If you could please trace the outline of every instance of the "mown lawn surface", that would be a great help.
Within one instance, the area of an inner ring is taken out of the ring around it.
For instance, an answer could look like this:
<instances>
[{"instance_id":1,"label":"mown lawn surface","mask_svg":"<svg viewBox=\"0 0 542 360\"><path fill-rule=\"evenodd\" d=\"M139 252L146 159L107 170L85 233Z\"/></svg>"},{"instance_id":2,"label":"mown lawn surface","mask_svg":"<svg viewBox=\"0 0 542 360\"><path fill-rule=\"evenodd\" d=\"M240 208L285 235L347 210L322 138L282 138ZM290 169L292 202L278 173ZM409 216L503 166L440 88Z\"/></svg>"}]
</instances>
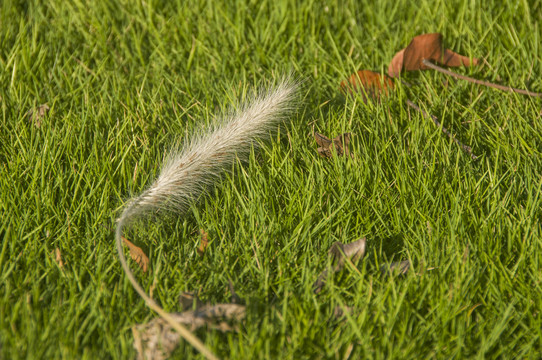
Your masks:
<instances>
[{"instance_id":1,"label":"mown lawn surface","mask_svg":"<svg viewBox=\"0 0 542 360\"><path fill-rule=\"evenodd\" d=\"M113 226L127 200L145 189L157 175L169 148L228 109L252 89L289 72L303 81L298 110L290 123L245 165L241 165L185 216L141 222L127 235L149 255L151 271L136 271L141 282L168 311L179 311L178 296L183 291L197 291L204 302L230 302L229 281L247 306L247 318L237 334L201 329L196 334L216 355L233 359L301 359L540 358L542 347L542 116L540 99L488 89L428 71L403 75L413 87L397 82L394 94L378 103L363 104L361 95L346 97L339 92L339 83L359 68L386 72L389 61L416 34L442 32L447 47L467 56L485 58L489 66L456 69L460 74L542 92L542 4L538 1L349 1L178 1L1 1L0 9L0 359L134 359L132 326L154 318L121 271L114 246ZM334 241L347 243L366 236L368 248L365 260L331 277L320 294L313 294L313 282L330 264L327 253ZM331 137L351 131L353 158L322 159L316 152L313 130ZM432 113L480 158L474 161L429 120L405 105L408 98ZM382 276L380 265L399 260L411 260L412 270L405 276ZM202 358L183 342L173 355L179 359ZM203 257L197 254L200 228L209 233L210 244ZM31 118L27 112L46 103L50 109L44 116ZM336 318L336 307L351 308L346 317Z\"/></svg>"}]
</instances>

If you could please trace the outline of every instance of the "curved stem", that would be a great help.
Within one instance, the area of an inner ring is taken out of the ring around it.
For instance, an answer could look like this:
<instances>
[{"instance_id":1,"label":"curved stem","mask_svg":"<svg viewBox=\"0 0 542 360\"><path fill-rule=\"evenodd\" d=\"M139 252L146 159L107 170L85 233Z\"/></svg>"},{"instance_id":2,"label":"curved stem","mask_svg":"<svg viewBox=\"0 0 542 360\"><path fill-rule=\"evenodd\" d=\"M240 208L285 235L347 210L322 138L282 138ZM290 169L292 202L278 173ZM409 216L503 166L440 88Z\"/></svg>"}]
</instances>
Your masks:
<instances>
[{"instance_id":1,"label":"curved stem","mask_svg":"<svg viewBox=\"0 0 542 360\"><path fill-rule=\"evenodd\" d=\"M208 360L219 360L196 336L183 326L177 322L176 322L174 318L157 304L145 291L137 281L133 273L129 267L126 260L122 246L122 231L124 224L131 214L138 202L132 202L124 211L119 220L116 230L116 246L118 253L120 262L125 273L135 290L144 300L148 307L155 311L157 313L190 344L205 356Z\"/></svg>"},{"instance_id":2,"label":"curved stem","mask_svg":"<svg viewBox=\"0 0 542 360\"><path fill-rule=\"evenodd\" d=\"M443 68L434 64L426 59L421 60L424 65L432 69L458 79L469 81L469 82L497 89L504 91L512 92L521 94L536 97L542 97L542 93L531 92L531 91L513 88L512 87L500 85L485 81L475 79L464 75L458 74L449 70Z\"/></svg>"}]
</instances>

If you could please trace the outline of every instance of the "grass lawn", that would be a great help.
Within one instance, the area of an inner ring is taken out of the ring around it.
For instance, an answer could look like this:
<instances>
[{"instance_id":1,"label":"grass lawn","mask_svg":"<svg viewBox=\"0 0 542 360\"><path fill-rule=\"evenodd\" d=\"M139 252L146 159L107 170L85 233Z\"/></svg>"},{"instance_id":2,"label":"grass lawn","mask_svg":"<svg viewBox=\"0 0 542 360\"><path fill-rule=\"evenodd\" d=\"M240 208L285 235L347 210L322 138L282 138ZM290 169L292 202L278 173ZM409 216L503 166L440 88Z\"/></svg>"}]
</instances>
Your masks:
<instances>
[{"instance_id":1,"label":"grass lawn","mask_svg":"<svg viewBox=\"0 0 542 360\"><path fill-rule=\"evenodd\" d=\"M394 94L378 103L363 104L361 95L344 97L338 84L360 68L386 72L390 59L417 34L442 32L446 46L466 56L485 58L489 66L456 69L458 73L542 93L542 4L538 1L378 1L232 1L221 5L213 1L3 1L0 9L0 359L134 359L132 326L156 317L140 300L121 270L114 245L114 223L129 198L142 192L159 172L169 148L228 109L258 85L289 72L303 81L299 108L289 124L244 165L240 166L185 215L140 223L126 235L149 255L151 271L144 273L132 262L141 283L167 311L179 311L178 298L182 291L196 291L205 303L230 302L229 281L247 306L247 317L237 333L200 329L195 333L217 356L234 359L335 359L506 358L539 359L542 348L542 118L541 99L489 89L429 71L405 74L411 88L397 81ZM347 243L366 236L368 249L363 261L332 276L318 295L311 288L320 273L331 265L327 253L334 241ZM331 137L351 131L353 158L320 158L312 131ZM428 119L406 105L408 98L428 111L480 157L475 162ZM413 267L405 276L382 276L381 264L408 259ZM173 356L179 359L203 358L183 341ZM200 228L208 232L210 244L203 257L197 254ZM50 108L41 116L28 116L43 103ZM336 308L349 308L346 317L334 316Z\"/></svg>"}]
</instances>

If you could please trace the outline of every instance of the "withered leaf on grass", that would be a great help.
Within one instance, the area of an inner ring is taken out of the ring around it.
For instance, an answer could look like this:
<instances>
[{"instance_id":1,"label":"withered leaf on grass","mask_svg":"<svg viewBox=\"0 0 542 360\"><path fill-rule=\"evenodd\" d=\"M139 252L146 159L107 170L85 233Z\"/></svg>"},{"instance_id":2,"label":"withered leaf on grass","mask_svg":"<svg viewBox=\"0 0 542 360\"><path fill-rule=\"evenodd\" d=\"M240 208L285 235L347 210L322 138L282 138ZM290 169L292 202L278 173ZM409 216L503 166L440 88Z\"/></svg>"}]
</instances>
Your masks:
<instances>
[{"instance_id":1,"label":"withered leaf on grass","mask_svg":"<svg viewBox=\"0 0 542 360\"><path fill-rule=\"evenodd\" d=\"M141 248L138 247L124 237L122 237L122 240L125 245L129 248L130 257L138 264L143 271L144 272L146 272L148 267L149 261L148 257L146 255Z\"/></svg>"},{"instance_id":2,"label":"withered leaf on grass","mask_svg":"<svg viewBox=\"0 0 542 360\"><path fill-rule=\"evenodd\" d=\"M429 34L424 34L414 37L408 46L397 53L392 60L388 69L388 75L392 77L397 77L403 71L411 71L429 69L423 64L423 60L432 60L443 65L452 67L477 65L480 61L475 58L470 58L456 53L451 50L444 48L443 43L443 36L439 33L433 33Z\"/></svg>"},{"instance_id":3,"label":"withered leaf on grass","mask_svg":"<svg viewBox=\"0 0 542 360\"><path fill-rule=\"evenodd\" d=\"M332 256L333 260L337 262L337 266L342 268L346 259L350 259L354 262L360 259L365 255L366 245L366 238L362 238L358 240L347 244L343 244L339 242L335 242L331 247L328 253Z\"/></svg>"},{"instance_id":4,"label":"withered leaf on grass","mask_svg":"<svg viewBox=\"0 0 542 360\"><path fill-rule=\"evenodd\" d=\"M347 133L342 134L336 137L332 140L321 134L315 131L314 135L316 142L318 146L317 150L320 156L325 157L332 157L335 153L337 156L341 156L344 154L353 158L353 154L351 154L348 147L350 142L351 134Z\"/></svg>"},{"instance_id":5,"label":"withered leaf on grass","mask_svg":"<svg viewBox=\"0 0 542 360\"><path fill-rule=\"evenodd\" d=\"M161 318L156 318L146 324L142 324L132 327L132 331L134 338L134 346L138 354L138 359L142 359L163 360L168 358L178 345L181 337L166 321ZM170 314L180 324L188 326L193 331L203 326L205 326L225 332L228 331L236 331L237 327L229 323L244 321L246 314L245 306L234 304L220 304L216 305L205 305L199 309Z\"/></svg>"},{"instance_id":6,"label":"withered leaf on grass","mask_svg":"<svg viewBox=\"0 0 542 360\"><path fill-rule=\"evenodd\" d=\"M369 70L360 70L356 73L352 74L348 80L343 80L340 85L342 91L351 93L358 92L362 94L364 102L367 102L368 97L378 100L382 94L387 95L389 94L390 89L393 90L394 86L393 80L389 77Z\"/></svg>"},{"instance_id":7,"label":"withered leaf on grass","mask_svg":"<svg viewBox=\"0 0 542 360\"><path fill-rule=\"evenodd\" d=\"M208 247L208 235L206 231L202 229L200 229L201 238L200 239L200 244L197 250L198 255L203 256L207 247Z\"/></svg>"},{"instance_id":8,"label":"withered leaf on grass","mask_svg":"<svg viewBox=\"0 0 542 360\"><path fill-rule=\"evenodd\" d=\"M134 339L134 343L133 345L137 353L137 360L163 360L168 359L173 351L177 348L180 338L180 334L174 331L167 322L160 318L157 318L146 324L137 325L132 327L132 332Z\"/></svg>"},{"instance_id":9,"label":"withered leaf on grass","mask_svg":"<svg viewBox=\"0 0 542 360\"><path fill-rule=\"evenodd\" d=\"M30 121L38 128L40 128L41 124L41 120L47 113L50 109L50 108L47 104L43 104L34 109L29 110L26 114L29 118Z\"/></svg>"},{"instance_id":10,"label":"withered leaf on grass","mask_svg":"<svg viewBox=\"0 0 542 360\"><path fill-rule=\"evenodd\" d=\"M340 271L344 266L347 259L349 259L353 262L359 261L364 257L366 249L366 238L362 238L349 244L343 244L339 242L335 242L331 247L328 253L332 258L335 264L332 270L333 273ZM320 275L313 286L314 293L319 293L325 284L328 275L328 271L326 268Z\"/></svg>"}]
</instances>

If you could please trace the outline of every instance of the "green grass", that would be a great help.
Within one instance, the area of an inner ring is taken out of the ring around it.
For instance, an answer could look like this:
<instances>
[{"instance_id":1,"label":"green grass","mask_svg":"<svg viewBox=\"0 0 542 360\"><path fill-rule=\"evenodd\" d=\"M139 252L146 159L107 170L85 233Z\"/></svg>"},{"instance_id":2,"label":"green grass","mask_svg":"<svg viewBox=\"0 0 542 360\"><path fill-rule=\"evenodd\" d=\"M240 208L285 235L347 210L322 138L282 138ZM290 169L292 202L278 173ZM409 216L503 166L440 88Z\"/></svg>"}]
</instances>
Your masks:
<instances>
[{"instance_id":1,"label":"green grass","mask_svg":"<svg viewBox=\"0 0 542 360\"><path fill-rule=\"evenodd\" d=\"M0 2L0 279L0 358L133 359L131 327L154 317L131 287L118 262L111 228L128 198L143 191L159 171L168 148L193 130L209 122L254 85L289 71L304 80L302 103L291 124L250 160L219 184L215 192L183 217L142 224L128 235L150 255L152 272L137 275L147 289L154 285L153 295L168 311L179 311L177 300L181 291L198 291L204 301L230 302L229 279L247 306L247 319L237 334L201 329L196 334L220 357L236 359L341 359L350 352L352 358L539 358L542 348L542 119L539 100L455 81L443 87L444 76L431 72L406 75L413 88L399 84L394 96L377 104L362 104L361 97L343 98L338 91L340 81L359 69L385 70L394 53L407 45L413 36L427 32L443 32L447 46L466 56L484 57L492 66L457 70L475 77L542 92L541 3L537 1L454 2L364 1L234 1L221 5L208 1L4 1ZM334 241L350 242L366 235L369 252L362 263L333 276L318 296L312 293L312 283L329 264L327 252ZM311 136L313 129L329 136L352 131L354 159L321 159ZM407 97L437 117L481 158L474 162L429 121L404 105ZM412 260L414 270L404 277L383 277L377 269L387 261ZM47 102L51 109L38 128L28 119L27 111ZM199 228L207 229L211 244L203 258L196 254ZM202 358L184 343L174 354L179 359ZM354 308L344 320L332 316L337 305ZM55 262L55 247L61 250L64 268Z\"/></svg>"}]
</instances>

